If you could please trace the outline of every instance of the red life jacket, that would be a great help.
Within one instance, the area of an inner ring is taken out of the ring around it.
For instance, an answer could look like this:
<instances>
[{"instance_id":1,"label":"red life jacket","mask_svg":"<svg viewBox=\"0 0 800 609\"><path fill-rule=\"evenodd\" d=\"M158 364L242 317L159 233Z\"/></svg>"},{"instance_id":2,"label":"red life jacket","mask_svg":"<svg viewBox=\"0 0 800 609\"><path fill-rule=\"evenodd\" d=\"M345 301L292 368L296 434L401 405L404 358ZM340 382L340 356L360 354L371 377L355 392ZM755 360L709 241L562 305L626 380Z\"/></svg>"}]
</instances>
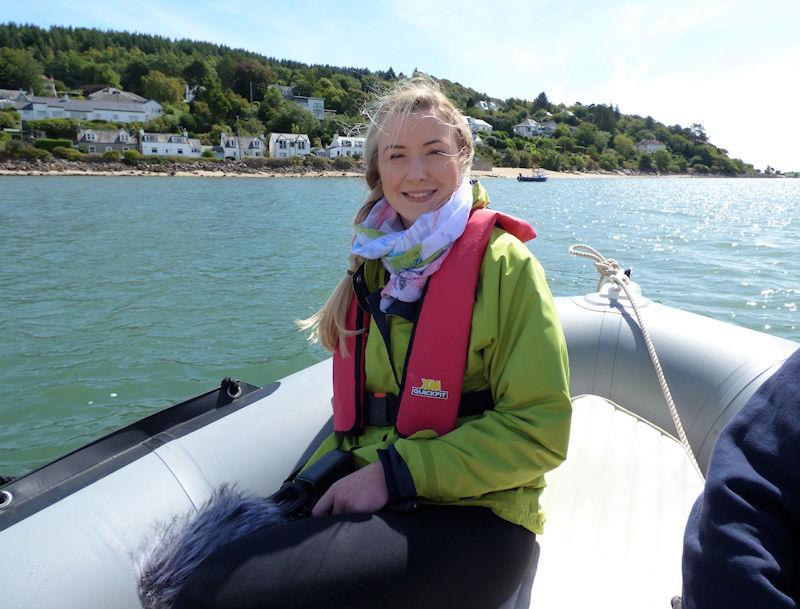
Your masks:
<instances>
[{"instance_id":1,"label":"red life jacket","mask_svg":"<svg viewBox=\"0 0 800 609\"><path fill-rule=\"evenodd\" d=\"M400 434L408 436L424 429L431 429L441 436L454 429L459 412L476 289L481 265L492 230L496 225L525 242L537 236L534 229L525 221L488 209L479 209L472 212L463 234L455 243L440 269L429 278L424 298L409 344L400 392L400 401L395 425ZM369 313L361 308L355 295L350 304L347 317L347 329L365 331L346 338L348 357L342 357L337 349L333 357L333 389L334 430L339 433L360 434L365 424L365 351L370 320ZM363 276L356 274L355 281L363 281Z\"/></svg>"}]
</instances>

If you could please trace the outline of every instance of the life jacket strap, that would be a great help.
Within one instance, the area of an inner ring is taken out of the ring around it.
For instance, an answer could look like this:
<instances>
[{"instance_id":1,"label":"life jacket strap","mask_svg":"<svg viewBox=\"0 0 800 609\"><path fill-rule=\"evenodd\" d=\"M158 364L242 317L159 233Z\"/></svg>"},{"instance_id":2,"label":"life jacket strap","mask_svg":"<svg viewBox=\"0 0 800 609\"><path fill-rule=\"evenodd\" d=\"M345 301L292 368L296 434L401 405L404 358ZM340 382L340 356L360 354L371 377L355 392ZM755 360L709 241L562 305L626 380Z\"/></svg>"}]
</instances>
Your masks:
<instances>
[{"instance_id":1,"label":"life jacket strap","mask_svg":"<svg viewBox=\"0 0 800 609\"><path fill-rule=\"evenodd\" d=\"M365 393L366 405L365 409L366 425L377 426L395 426L400 404L400 398L394 394L378 393ZM487 410L494 410L494 405L491 390L483 390L474 392L462 393L457 417L474 416L481 415Z\"/></svg>"}]
</instances>

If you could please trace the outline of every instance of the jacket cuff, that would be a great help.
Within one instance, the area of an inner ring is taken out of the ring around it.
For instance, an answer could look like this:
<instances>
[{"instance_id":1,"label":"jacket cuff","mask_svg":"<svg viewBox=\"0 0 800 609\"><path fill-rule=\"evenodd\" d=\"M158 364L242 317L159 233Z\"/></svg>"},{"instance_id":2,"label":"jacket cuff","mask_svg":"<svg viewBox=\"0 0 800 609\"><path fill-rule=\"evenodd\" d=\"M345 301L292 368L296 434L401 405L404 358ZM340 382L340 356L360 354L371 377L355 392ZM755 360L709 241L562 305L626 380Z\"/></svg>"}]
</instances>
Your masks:
<instances>
[{"instance_id":1,"label":"jacket cuff","mask_svg":"<svg viewBox=\"0 0 800 609\"><path fill-rule=\"evenodd\" d=\"M402 500L417 497L416 489L410 472L405 462L393 445L386 449L378 449L377 454L383 468L389 499L389 503L395 503Z\"/></svg>"}]
</instances>

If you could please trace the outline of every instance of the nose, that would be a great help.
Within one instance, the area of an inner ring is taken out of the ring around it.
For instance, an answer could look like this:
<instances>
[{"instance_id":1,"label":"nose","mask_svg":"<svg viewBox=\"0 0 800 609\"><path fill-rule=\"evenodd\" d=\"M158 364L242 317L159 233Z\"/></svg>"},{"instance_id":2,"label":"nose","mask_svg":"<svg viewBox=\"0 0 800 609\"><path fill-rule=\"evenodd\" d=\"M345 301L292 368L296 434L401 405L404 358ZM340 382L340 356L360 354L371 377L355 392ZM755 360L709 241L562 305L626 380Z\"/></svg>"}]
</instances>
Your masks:
<instances>
[{"instance_id":1,"label":"nose","mask_svg":"<svg viewBox=\"0 0 800 609\"><path fill-rule=\"evenodd\" d=\"M408 178L415 180L423 180L427 178L427 169L424 157L415 155L409 160L408 173Z\"/></svg>"}]
</instances>

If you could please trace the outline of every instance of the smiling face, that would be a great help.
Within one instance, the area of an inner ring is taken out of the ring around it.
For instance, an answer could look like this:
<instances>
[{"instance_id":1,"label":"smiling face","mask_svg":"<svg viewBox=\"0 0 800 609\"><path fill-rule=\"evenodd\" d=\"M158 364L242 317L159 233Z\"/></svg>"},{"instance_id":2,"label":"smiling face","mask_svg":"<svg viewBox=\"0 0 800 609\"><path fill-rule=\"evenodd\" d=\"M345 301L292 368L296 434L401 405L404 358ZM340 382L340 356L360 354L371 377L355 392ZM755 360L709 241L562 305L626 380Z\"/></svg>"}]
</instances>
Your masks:
<instances>
[{"instance_id":1,"label":"smiling face","mask_svg":"<svg viewBox=\"0 0 800 609\"><path fill-rule=\"evenodd\" d=\"M460 183L461 173L459 158L460 152L456 146L453 128L431 113L423 112L389 120L379 142L378 155L378 168L384 196L401 218L405 228L409 227L420 215L435 210L450 198Z\"/></svg>"}]
</instances>

